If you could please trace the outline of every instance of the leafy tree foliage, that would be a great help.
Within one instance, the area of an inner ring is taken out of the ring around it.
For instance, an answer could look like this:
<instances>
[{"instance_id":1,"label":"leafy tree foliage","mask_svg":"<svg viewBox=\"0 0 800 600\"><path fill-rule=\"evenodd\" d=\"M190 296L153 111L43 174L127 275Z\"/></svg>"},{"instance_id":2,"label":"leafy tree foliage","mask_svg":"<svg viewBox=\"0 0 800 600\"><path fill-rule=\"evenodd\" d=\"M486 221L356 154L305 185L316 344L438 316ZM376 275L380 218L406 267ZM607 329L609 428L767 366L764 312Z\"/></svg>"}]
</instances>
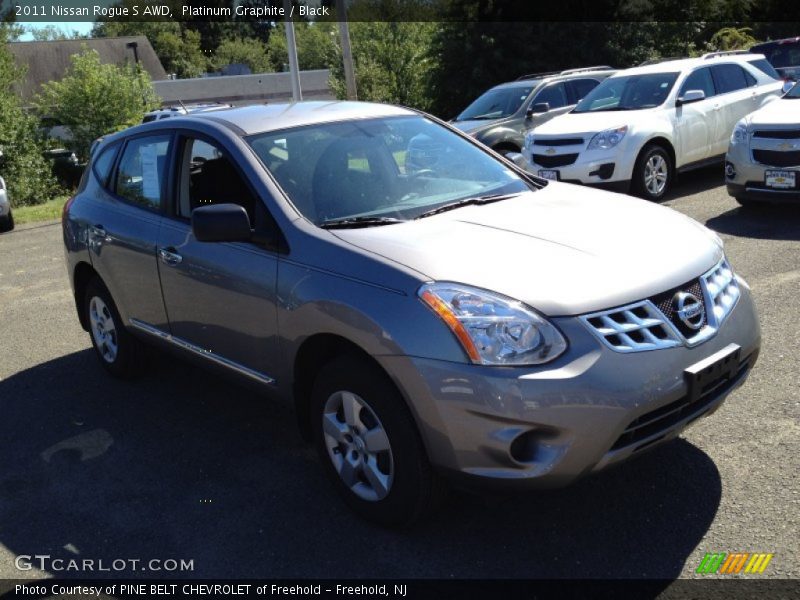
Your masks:
<instances>
[{"instance_id":1,"label":"leafy tree foliage","mask_svg":"<svg viewBox=\"0 0 800 600\"><path fill-rule=\"evenodd\" d=\"M148 74L137 65L119 66L101 63L99 54L91 49L72 56L70 68L62 80L45 83L35 103L40 114L54 118L70 129L74 144L74 149L81 159L87 159L92 142L97 138L120 130L140 122L143 113L157 107L160 102L155 93Z\"/></svg>"},{"instance_id":2,"label":"leafy tree foliage","mask_svg":"<svg viewBox=\"0 0 800 600\"><path fill-rule=\"evenodd\" d=\"M44 145L38 133L38 121L23 111L19 97L14 92L13 87L24 75L24 71L15 66L14 60L6 46L7 30L4 26L0 31L0 149L3 154L0 160L0 174L5 180L8 187L10 200L14 206L42 203L53 197L57 189L55 182L50 173L50 166L42 156Z\"/></svg>"},{"instance_id":3,"label":"leafy tree foliage","mask_svg":"<svg viewBox=\"0 0 800 600\"><path fill-rule=\"evenodd\" d=\"M211 65L216 69L220 69L226 65L239 63L246 64L254 74L273 71L272 64L267 55L267 46L258 40L251 38L235 38L222 41L211 60Z\"/></svg>"},{"instance_id":4,"label":"leafy tree foliage","mask_svg":"<svg viewBox=\"0 0 800 600\"><path fill-rule=\"evenodd\" d=\"M337 45L336 41L337 29L334 22L320 22L314 23L296 22L295 27L295 34L299 65L301 70L307 70L328 68L341 58L337 56ZM284 24L280 22L270 36L268 46L268 55L275 71L283 71L288 64L288 55L285 29Z\"/></svg>"}]
</instances>

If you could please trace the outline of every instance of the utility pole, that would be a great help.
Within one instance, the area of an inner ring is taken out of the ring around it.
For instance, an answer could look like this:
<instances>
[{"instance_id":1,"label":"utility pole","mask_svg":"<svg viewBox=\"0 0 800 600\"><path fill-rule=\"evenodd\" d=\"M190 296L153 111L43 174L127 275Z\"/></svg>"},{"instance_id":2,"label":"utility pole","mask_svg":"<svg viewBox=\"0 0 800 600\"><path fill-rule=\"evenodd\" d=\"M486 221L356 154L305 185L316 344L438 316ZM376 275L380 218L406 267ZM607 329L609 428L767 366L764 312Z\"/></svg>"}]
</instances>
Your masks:
<instances>
[{"instance_id":1,"label":"utility pole","mask_svg":"<svg viewBox=\"0 0 800 600\"><path fill-rule=\"evenodd\" d=\"M302 100L302 93L300 85L298 60L293 20L289 17L292 11L291 4L291 0L283 0L285 24L287 43L287 50L289 62L290 76L293 101L297 102Z\"/></svg>"},{"instance_id":2,"label":"utility pole","mask_svg":"<svg viewBox=\"0 0 800 600\"><path fill-rule=\"evenodd\" d=\"M350 43L349 28L347 20L346 9L344 0L336 0L336 8L341 42L343 62L348 100L357 100L357 91L353 63L352 53Z\"/></svg>"}]
</instances>

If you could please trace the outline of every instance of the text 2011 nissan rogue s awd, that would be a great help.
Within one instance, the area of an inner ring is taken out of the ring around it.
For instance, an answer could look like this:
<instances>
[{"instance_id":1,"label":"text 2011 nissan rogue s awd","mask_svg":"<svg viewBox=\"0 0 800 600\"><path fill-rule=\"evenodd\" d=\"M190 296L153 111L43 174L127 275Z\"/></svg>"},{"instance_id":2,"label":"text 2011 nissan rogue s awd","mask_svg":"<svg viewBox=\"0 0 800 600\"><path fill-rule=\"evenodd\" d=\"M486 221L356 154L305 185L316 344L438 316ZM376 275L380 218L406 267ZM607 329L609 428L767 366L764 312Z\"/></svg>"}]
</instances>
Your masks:
<instances>
[{"instance_id":1,"label":"text 2011 nissan rogue s awd","mask_svg":"<svg viewBox=\"0 0 800 600\"><path fill-rule=\"evenodd\" d=\"M312 102L239 108L143 124L102 140L75 197L65 208L63 227L67 263L79 316L103 365L114 375L129 376L141 365L143 343L159 345L293 401L302 431L314 441L332 481L353 508L367 518L389 525L408 524L437 502L447 477L520 486L561 485L676 436L688 423L715 410L752 369L760 346L759 325L747 284L733 272L717 235L677 212L636 199L531 177L448 125L411 110L379 104Z\"/></svg>"}]
</instances>

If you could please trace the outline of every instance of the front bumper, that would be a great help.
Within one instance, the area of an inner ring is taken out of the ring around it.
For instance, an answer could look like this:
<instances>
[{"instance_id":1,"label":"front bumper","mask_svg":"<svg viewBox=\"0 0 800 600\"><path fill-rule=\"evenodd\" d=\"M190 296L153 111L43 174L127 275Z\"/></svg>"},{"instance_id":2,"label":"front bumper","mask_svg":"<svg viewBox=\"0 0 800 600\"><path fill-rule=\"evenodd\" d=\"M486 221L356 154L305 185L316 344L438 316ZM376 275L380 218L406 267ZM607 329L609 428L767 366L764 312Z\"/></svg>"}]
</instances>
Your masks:
<instances>
[{"instance_id":1,"label":"front bumper","mask_svg":"<svg viewBox=\"0 0 800 600\"><path fill-rule=\"evenodd\" d=\"M558 171L558 180L570 183L578 183L613 189L617 191L626 191L632 177L633 166L632 161L625 160L624 154L617 149L602 151L598 150L586 151L585 144L580 146L559 146L552 148L540 145L524 148L522 152L525 162L524 168L529 172L538 176L540 171ZM546 156L549 166L541 164L534 158L534 154ZM555 150L550 156L546 154L548 150ZM573 162L571 157L577 155ZM562 163L572 161L568 164Z\"/></svg>"},{"instance_id":2,"label":"front bumper","mask_svg":"<svg viewBox=\"0 0 800 600\"><path fill-rule=\"evenodd\" d=\"M443 471L472 483L512 486L548 487L565 485L580 476L624 460L649 447L675 437L693 421L716 410L731 391L743 383L757 359L760 343L760 329L748 287L740 278L742 296L716 336L694 347L678 347L634 353L620 353L602 346L576 317L554 319L571 344L564 356L542 368L498 368L407 357L383 357L384 365L399 383L414 412L432 462ZM684 370L733 344L739 345L741 360L734 377L691 404ZM635 423L646 423L637 436L629 434Z\"/></svg>"},{"instance_id":3,"label":"front bumper","mask_svg":"<svg viewBox=\"0 0 800 600\"><path fill-rule=\"evenodd\" d=\"M725 178L728 194L733 197L748 200L776 203L800 203L800 166L792 167L771 166L757 162L752 158L750 144L746 143L739 143L730 146L725 160L726 170ZM768 187L765 183L767 170L792 171L796 172L796 183L793 189L777 189ZM774 143L770 140L767 144ZM730 172L731 166L734 172Z\"/></svg>"}]
</instances>

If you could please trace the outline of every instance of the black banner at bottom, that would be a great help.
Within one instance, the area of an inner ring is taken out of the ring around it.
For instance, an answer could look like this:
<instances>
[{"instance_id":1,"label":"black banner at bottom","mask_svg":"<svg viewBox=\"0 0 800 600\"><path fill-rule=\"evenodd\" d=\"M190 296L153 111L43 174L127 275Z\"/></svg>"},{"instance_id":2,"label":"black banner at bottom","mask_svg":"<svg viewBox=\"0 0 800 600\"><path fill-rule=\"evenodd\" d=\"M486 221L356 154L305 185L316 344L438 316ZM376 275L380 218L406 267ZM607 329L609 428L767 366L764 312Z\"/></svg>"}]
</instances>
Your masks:
<instances>
[{"instance_id":1,"label":"black banner at bottom","mask_svg":"<svg viewBox=\"0 0 800 600\"><path fill-rule=\"evenodd\" d=\"M473 599L534 600L549 598L610 599L657 598L668 600L689 599L723 599L794 600L800 597L800 580L781 579L708 578L679 580L389 580L122 580L106 579L84 580L45 579L39 580L0 580L0 597L4 600L50 598L68 598L78 600L119 598L216 600L221 599L339 599L352 598L401 600L406 599Z\"/></svg>"}]
</instances>

